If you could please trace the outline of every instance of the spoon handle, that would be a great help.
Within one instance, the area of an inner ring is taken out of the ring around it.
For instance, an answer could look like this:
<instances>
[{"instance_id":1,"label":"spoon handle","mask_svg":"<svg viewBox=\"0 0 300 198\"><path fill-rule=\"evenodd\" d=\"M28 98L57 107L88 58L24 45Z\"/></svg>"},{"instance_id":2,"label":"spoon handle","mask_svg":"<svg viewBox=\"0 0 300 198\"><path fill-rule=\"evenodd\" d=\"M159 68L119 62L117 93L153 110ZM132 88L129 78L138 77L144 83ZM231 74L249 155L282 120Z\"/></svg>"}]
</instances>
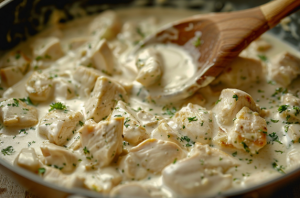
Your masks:
<instances>
[{"instance_id":1,"label":"spoon handle","mask_svg":"<svg viewBox=\"0 0 300 198\"><path fill-rule=\"evenodd\" d=\"M280 21L280 20L289 15L295 11L300 8L300 0L275 0L271 2L260 6L260 8L265 18L268 23L269 27L272 28L277 25Z\"/></svg>"}]
</instances>

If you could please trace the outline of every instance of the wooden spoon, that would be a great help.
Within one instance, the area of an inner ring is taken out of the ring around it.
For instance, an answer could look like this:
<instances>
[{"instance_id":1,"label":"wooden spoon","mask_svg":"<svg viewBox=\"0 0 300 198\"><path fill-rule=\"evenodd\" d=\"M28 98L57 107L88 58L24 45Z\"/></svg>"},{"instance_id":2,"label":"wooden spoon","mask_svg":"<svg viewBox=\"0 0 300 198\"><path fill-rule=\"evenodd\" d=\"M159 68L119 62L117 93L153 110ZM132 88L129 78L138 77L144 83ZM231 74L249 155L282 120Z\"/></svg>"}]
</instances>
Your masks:
<instances>
[{"instance_id":1,"label":"wooden spoon","mask_svg":"<svg viewBox=\"0 0 300 198\"><path fill-rule=\"evenodd\" d=\"M194 93L198 89L207 85L214 80L233 59L254 40L270 29L277 25L281 19L294 12L300 8L300 0L276 0L258 7L246 10L227 13L217 13L196 15L191 17L169 25L165 27L157 33L147 38L134 49L134 55L139 50L150 44L164 43L162 44L170 43L182 46L196 60L197 65L197 70L193 78L189 79L185 85L172 88L167 90L165 89L151 93L150 94L153 99L164 101L174 101L186 98ZM195 50L199 51L201 55L197 57L193 56ZM201 37L197 38L197 34L201 34Z\"/></svg>"}]
</instances>

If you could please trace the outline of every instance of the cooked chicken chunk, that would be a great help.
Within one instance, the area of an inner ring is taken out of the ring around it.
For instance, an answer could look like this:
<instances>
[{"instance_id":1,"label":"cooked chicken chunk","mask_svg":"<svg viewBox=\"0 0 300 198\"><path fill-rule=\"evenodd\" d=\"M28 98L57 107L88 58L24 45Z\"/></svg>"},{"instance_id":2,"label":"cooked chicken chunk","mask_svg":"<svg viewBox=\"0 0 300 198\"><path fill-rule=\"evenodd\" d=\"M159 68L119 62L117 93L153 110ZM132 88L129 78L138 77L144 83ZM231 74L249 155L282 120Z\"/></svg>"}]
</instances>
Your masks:
<instances>
[{"instance_id":1,"label":"cooked chicken chunk","mask_svg":"<svg viewBox=\"0 0 300 198\"><path fill-rule=\"evenodd\" d=\"M72 136L74 130L79 123L79 122L83 120L83 116L80 112L76 112L68 110L53 110L46 114L41 120L39 124L39 132L44 135L48 138L50 142L60 146L65 144L64 143Z\"/></svg>"},{"instance_id":2,"label":"cooked chicken chunk","mask_svg":"<svg viewBox=\"0 0 300 198\"><path fill-rule=\"evenodd\" d=\"M121 174L114 168L112 167L108 167L106 168L105 168L95 174L90 178L85 180L85 181L84 185L88 188L95 191L100 192L108 193L112 188L119 184L122 180Z\"/></svg>"},{"instance_id":3,"label":"cooked chicken chunk","mask_svg":"<svg viewBox=\"0 0 300 198\"><path fill-rule=\"evenodd\" d=\"M286 130L289 137L294 143L298 143L296 142L300 143L300 125L298 124L292 124L288 125L284 125L286 126L285 129Z\"/></svg>"},{"instance_id":4,"label":"cooked chicken chunk","mask_svg":"<svg viewBox=\"0 0 300 198\"><path fill-rule=\"evenodd\" d=\"M33 55L36 60L51 61L52 61L56 60L64 55L64 53L61 47L60 43L60 39L59 39L56 37L49 37L45 38L40 38L36 40L35 41L32 45L33 51Z\"/></svg>"},{"instance_id":5,"label":"cooked chicken chunk","mask_svg":"<svg viewBox=\"0 0 300 198\"><path fill-rule=\"evenodd\" d=\"M80 88L83 92L85 96L89 96L93 89L97 79L101 75L97 70L90 68L88 68L83 66L79 66L74 72L73 74L73 78L79 83L80 87Z\"/></svg>"},{"instance_id":6,"label":"cooked chicken chunk","mask_svg":"<svg viewBox=\"0 0 300 198\"><path fill-rule=\"evenodd\" d=\"M284 52L286 53L281 54L276 58L275 58L270 67L269 70L271 78L284 86L288 86L292 81L294 79L300 74L300 59L292 54L288 52Z\"/></svg>"},{"instance_id":7,"label":"cooked chicken chunk","mask_svg":"<svg viewBox=\"0 0 300 198\"><path fill-rule=\"evenodd\" d=\"M53 85L53 83L51 79L46 75L41 73L35 72L28 78L25 88L26 86L26 91L28 94L31 100L36 101L45 101L49 98Z\"/></svg>"},{"instance_id":8,"label":"cooked chicken chunk","mask_svg":"<svg viewBox=\"0 0 300 198\"><path fill-rule=\"evenodd\" d=\"M120 117L124 117L125 119L123 127L123 130L124 140L128 142L133 145L136 145L141 142L148 138L149 136L146 131L146 130L138 120L132 115L128 109L129 107L130 109L129 105L128 108L125 103L121 101L118 101L118 103L111 115L111 118Z\"/></svg>"},{"instance_id":9,"label":"cooked chicken chunk","mask_svg":"<svg viewBox=\"0 0 300 198\"><path fill-rule=\"evenodd\" d=\"M11 98L0 103L0 113L2 121L5 126L30 127L36 125L38 122L38 114L36 108L28 105L20 100L15 98Z\"/></svg>"},{"instance_id":10,"label":"cooked chicken chunk","mask_svg":"<svg viewBox=\"0 0 300 198\"><path fill-rule=\"evenodd\" d=\"M291 94L287 93L289 94L286 94L281 97L281 102L282 100L283 105L278 108L279 113L282 118L287 119L287 121L291 121L293 119L300 121L300 99L296 97Z\"/></svg>"},{"instance_id":11,"label":"cooked chicken chunk","mask_svg":"<svg viewBox=\"0 0 300 198\"><path fill-rule=\"evenodd\" d=\"M255 154L257 152L267 144L267 125L265 120L256 112L251 111L248 107L244 107L237 113L233 128L229 129L226 134L224 131L220 131L218 135L213 139L218 143L222 145L232 145L236 148Z\"/></svg>"},{"instance_id":12,"label":"cooked chicken chunk","mask_svg":"<svg viewBox=\"0 0 300 198\"><path fill-rule=\"evenodd\" d=\"M299 167L300 161L300 152L296 149L292 149L287 155L287 163L289 167L293 167L294 168Z\"/></svg>"},{"instance_id":13,"label":"cooked chicken chunk","mask_svg":"<svg viewBox=\"0 0 300 198\"><path fill-rule=\"evenodd\" d=\"M78 161L78 159L76 155L68 150L66 148L49 143L41 146L40 148L44 157L45 157L45 164L49 166L52 166L59 169L63 172L68 173L74 171L77 165Z\"/></svg>"},{"instance_id":14,"label":"cooked chicken chunk","mask_svg":"<svg viewBox=\"0 0 300 198\"><path fill-rule=\"evenodd\" d=\"M147 189L142 185L138 183L129 183L121 185L120 185L114 188L113 189L110 194L113 197L121 196L132 197L148 197L150 198L151 196Z\"/></svg>"},{"instance_id":15,"label":"cooked chicken chunk","mask_svg":"<svg viewBox=\"0 0 300 198\"><path fill-rule=\"evenodd\" d=\"M232 178L231 174L226 174L226 171L230 168L238 165L236 161L231 157L222 151L218 149L209 147L208 145L203 145L197 142L191 153L190 157L184 159L172 164L164 169L162 173L163 183L177 193L182 196L187 196L191 195L195 196L200 195L208 195L216 192L220 192L227 189L231 187L232 182Z\"/></svg>"},{"instance_id":16,"label":"cooked chicken chunk","mask_svg":"<svg viewBox=\"0 0 300 198\"><path fill-rule=\"evenodd\" d=\"M18 67L19 69L23 74L26 73L30 66L30 60L25 54L20 51L16 51L18 52L12 52L7 54L0 60L0 64L1 68L10 67Z\"/></svg>"},{"instance_id":17,"label":"cooked chicken chunk","mask_svg":"<svg viewBox=\"0 0 300 198\"><path fill-rule=\"evenodd\" d=\"M80 133L82 146L84 149L84 153L89 156L93 156L93 159L97 160L98 166L103 167L109 165L114 158L122 152L122 143L123 137L122 139L123 126L124 118L117 117L112 119L109 121L103 121L96 123L92 120L86 121L84 125L79 132Z\"/></svg>"},{"instance_id":18,"label":"cooked chicken chunk","mask_svg":"<svg viewBox=\"0 0 300 198\"><path fill-rule=\"evenodd\" d=\"M136 80L146 87L152 85L160 80L160 79L162 75L162 61L161 61L159 56L155 50L151 48L152 49L147 49L139 55L137 60L136 65L139 70L139 72L136 78Z\"/></svg>"},{"instance_id":19,"label":"cooked chicken chunk","mask_svg":"<svg viewBox=\"0 0 300 198\"><path fill-rule=\"evenodd\" d=\"M7 67L0 69L1 79L6 85L10 87L11 86L15 84L20 81L23 77L24 76L22 72L18 66L9 66L11 67Z\"/></svg>"},{"instance_id":20,"label":"cooked chicken chunk","mask_svg":"<svg viewBox=\"0 0 300 198\"><path fill-rule=\"evenodd\" d=\"M40 166L40 164L36 153L34 149L32 148L23 148L15 160L15 164L32 172L37 172Z\"/></svg>"},{"instance_id":21,"label":"cooked chicken chunk","mask_svg":"<svg viewBox=\"0 0 300 198\"><path fill-rule=\"evenodd\" d=\"M208 143L210 140L212 135L211 122L212 122L211 111L208 111L203 107L189 103L186 107L184 107L179 111L177 112L173 118L173 120L175 124L175 128L178 132L180 137L181 136L186 136L193 142Z\"/></svg>"},{"instance_id":22,"label":"cooked chicken chunk","mask_svg":"<svg viewBox=\"0 0 300 198\"><path fill-rule=\"evenodd\" d=\"M68 188L78 187L82 187L85 180L85 179L79 176L74 174L70 175L63 174L62 172L57 169L49 167L47 167L43 176L43 178L44 180L55 184L61 186Z\"/></svg>"},{"instance_id":23,"label":"cooked chicken chunk","mask_svg":"<svg viewBox=\"0 0 300 198\"><path fill-rule=\"evenodd\" d=\"M218 124L222 127L224 127L224 125L229 125L233 124L233 120L236 116L236 115L243 107L247 107L251 110L260 113L261 109L259 107L254 101L250 95L245 92L242 91L237 89L223 89L220 96L218 101L212 111L216 114L216 119Z\"/></svg>"},{"instance_id":24,"label":"cooked chicken chunk","mask_svg":"<svg viewBox=\"0 0 300 198\"><path fill-rule=\"evenodd\" d=\"M157 128L153 130L151 134L151 138L157 139L159 140L170 141L175 143L179 145L181 145L181 144L178 137L179 134L171 127L168 124L165 120L162 120L159 124Z\"/></svg>"},{"instance_id":25,"label":"cooked chicken chunk","mask_svg":"<svg viewBox=\"0 0 300 198\"><path fill-rule=\"evenodd\" d=\"M109 10L107 11L106 11L101 14L93 19L89 26L89 30L92 34L97 35L98 38L112 39L116 37L116 35L120 32L121 28L121 22L120 20L114 11Z\"/></svg>"},{"instance_id":26,"label":"cooked chicken chunk","mask_svg":"<svg viewBox=\"0 0 300 198\"><path fill-rule=\"evenodd\" d=\"M123 171L124 169L124 174L129 178L140 179L144 178L148 173L148 171L157 174L161 172L164 168L173 162L180 159L184 158L185 154L183 150L176 144L172 142L153 139L148 139L141 143L137 146L130 149L129 154L123 157L121 161L121 167Z\"/></svg>"},{"instance_id":27,"label":"cooked chicken chunk","mask_svg":"<svg viewBox=\"0 0 300 198\"><path fill-rule=\"evenodd\" d=\"M138 43L143 39L144 34L142 33L140 28L136 22L125 22L122 27L122 29L120 33L120 37L130 45L134 45Z\"/></svg>"},{"instance_id":28,"label":"cooked chicken chunk","mask_svg":"<svg viewBox=\"0 0 300 198\"><path fill-rule=\"evenodd\" d=\"M99 122L101 120L105 118L110 114L117 103L117 101L121 100L125 102L127 101L127 96L126 92L123 87L116 82L110 79L103 76L97 79L94 89L90 96L90 97L85 103L86 120L87 119L94 119L95 122Z\"/></svg>"},{"instance_id":29,"label":"cooked chicken chunk","mask_svg":"<svg viewBox=\"0 0 300 198\"><path fill-rule=\"evenodd\" d=\"M221 84L227 87L235 88L252 83L262 78L263 73L263 69L261 61L250 58L238 57L233 60L233 61L224 71L224 72L212 82L213 85L220 84Z\"/></svg>"}]
</instances>

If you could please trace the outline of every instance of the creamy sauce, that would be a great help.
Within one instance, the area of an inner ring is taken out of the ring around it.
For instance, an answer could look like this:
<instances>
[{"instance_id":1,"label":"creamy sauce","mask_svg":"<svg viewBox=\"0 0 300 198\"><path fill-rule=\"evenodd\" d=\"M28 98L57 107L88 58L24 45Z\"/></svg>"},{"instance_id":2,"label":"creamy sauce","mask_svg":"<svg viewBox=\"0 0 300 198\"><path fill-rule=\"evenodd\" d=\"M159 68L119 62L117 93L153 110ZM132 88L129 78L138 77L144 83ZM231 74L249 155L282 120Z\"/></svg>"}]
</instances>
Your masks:
<instances>
[{"instance_id":1,"label":"creamy sauce","mask_svg":"<svg viewBox=\"0 0 300 198\"><path fill-rule=\"evenodd\" d=\"M268 111L263 117L267 123L267 144L255 154L251 154L242 149L221 146L213 140L219 132L219 126L216 120L216 113L212 113L212 134L207 141L212 148L217 148L226 153L240 165L231 167L225 172L231 176L229 187L220 192L210 191L196 194L215 194L247 187L284 174L293 168L287 157L292 149L299 150L299 142L291 142L291 138L286 132L287 120L277 109L283 104L280 97L288 92L297 96L299 90L299 79L294 80L288 87L288 91L284 92L285 87L277 84L270 74L271 67L277 63L273 61L276 55L283 52L289 52L299 57L299 52L269 34L265 34L260 38L273 46L264 52L258 52L254 42L240 56L256 59L262 63L263 76L259 79L253 80L248 84L236 87L227 87L221 84L211 86L212 92L207 92L207 87L198 91L207 102L197 101L210 112L219 100L221 90L225 88L236 88L249 94L260 107ZM173 119L175 115L190 99L174 103L159 104L148 95L160 89L170 89L183 84L195 73L194 63L184 50L172 45L163 45L149 46L160 56L160 60L155 59L149 65L156 64L161 67L161 73L157 75L158 79L148 87L134 80L147 62L143 62L143 67L137 68L135 62L127 63L127 57L133 47L146 36L153 33L163 25L194 14L193 12L167 9L135 9L133 10L117 10L116 12L123 25L121 32L107 42L113 53L114 68L110 73L107 68L97 68L99 75L108 77L120 83L126 89L129 99L127 103L130 105L128 112L138 119L139 111L143 110L156 118L151 125L149 119L145 119L143 126L148 139L158 126L158 121L165 120L174 131L182 131ZM103 32L89 31L89 25L95 17L88 17L65 25L59 28L40 34L12 50L12 52L20 51L25 54L31 59L30 68L23 78L10 87L6 86L2 78L2 99L17 98L25 98L29 95L24 88L31 75L35 72L46 74L52 81L52 89L49 98L44 101L34 101L34 106L37 110L39 123L49 111L51 103L63 102L69 111L79 111L85 118L81 120L84 123L88 114L85 103L89 99L91 90L85 91L81 88L88 80L78 81L73 73L81 64L88 68L95 67L95 62L89 63L85 58L94 53L93 51ZM108 166L99 168L88 159L83 147L75 150L73 146L82 138L79 132L82 124L74 123L74 134L62 145L78 157L78 161L74 166L74 171L64 174L68 176L74 175L86 179L83 187L104 193L109 193L115 186L137 182L150 191L150 196L173 197L178 196L171 187L164 184L161 173L149 172L141 179L127 178L116 157ZM40 169L47 167L40 147L49 141L46 135L41 135L38 124L29 127L5 126L1 123L0 140L0 157L13 164L21 150L25 148L34 148L40 162ZM33 56L28 46L32 45L36 39L50 36L58 38L64 55L56 61L41 59ZM193 155L195 145L185 139L178 144L187 158ZM120 156L128 156L127 152L131 153L130 149L138 147L123 140L122 146L123 150ZM108 61L106 56L96 58L103 64ZM192 125L197 118L186 117ZM180 161L179 157L170 164L175 166ZM215 161L222 166L223 158ZM41 86L41 82L35 82L36 86ZM283 87L280 91L275 92L278 87ZM177 134L179 139L186 136ZM13 147L13 151L8 149L9 145ZM101 23L109 24L109 20ZM118 179L113 180L115 174ZM245 79L249 76L240 76ZM2 62L3 66L7 66Z\"/></svg>"}]
</instances>

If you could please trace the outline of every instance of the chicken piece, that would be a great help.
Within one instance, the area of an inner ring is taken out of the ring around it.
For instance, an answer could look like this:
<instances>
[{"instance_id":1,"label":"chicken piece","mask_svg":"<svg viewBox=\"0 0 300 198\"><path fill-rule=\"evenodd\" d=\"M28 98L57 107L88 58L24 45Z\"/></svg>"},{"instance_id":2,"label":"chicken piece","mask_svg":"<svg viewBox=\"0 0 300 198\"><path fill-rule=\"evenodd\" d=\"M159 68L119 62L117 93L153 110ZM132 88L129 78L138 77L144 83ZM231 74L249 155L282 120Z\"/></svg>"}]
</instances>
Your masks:
<instances>
[{"instance_id":1,"label":"chicken piece","mask_svg":"<svg viewBox=\"0 0 300 198\"><path fill-rule=\"evenodd\" d=\"M114 71L114 57L112 52L105 39L103 39L96 43L95 45L89 44L81 51L81 55L80 64L89 67L93 67L101 72L110 76Z\"/></svg>"},{"instance_id":2,"label":"chicken piece","mask_svg":"<svg viewBox=\"0 0 300 198\"><path fill-rule=\"evenodd\" d=\"M298 124L291 124L289 125L285 125L285 130L286 130L289 137L294 143L300 143L300 125Z\"/></svg>"},{"instance_id":3,"label":"chicken piece","mask_svg":"<svg viewBox=\"0 0 300 198\"><path fill-rule=\"evenodd\" d=\"M40 38L34 41L32 45L33 53L35 60L52 61L56 60L64 55L64 53L60 44L60 39L59 39L56 37L49 37L45 38Z\"/></svg>"},{"instance_id":4,"label":"chicken piece","mask_svg":"<svg viewBox=\"0 0 300 198\"><path fill-rule=\"evenodd\" d=\"M80 88L83 92L85 96L89 96L93 89L96 82L97 78L101 76L101 74L96 70L91 68L83 67L85 66L80 66L74 71L73 76L73 78L79 83L80 87Z\"/></svg>"},{"instance_id":5,"label":"chicken piece","mask_svg":"<svg viewBox=\"0 0 300 198\"><path fill-rule=\"evenodd\" d=\"M177 160L184 158L185 154L183 150L176 144L172 142L153 139L148 139L141 143L137 146L130 149L129 154L123 157L121 161L120 167L124 170L124 174L131 179L133 178L137 180L141 179L147 176L148 171L153 173L158 174L167 166Z\"/></svg>"},{"instance_id":6,"label":"chicken piece","mask_svg":"<svg viewBox=\"0 0 300 198\"><path fill-rule=\"evenodd\" d=\"M209 195L216 192L220 192L225 190L231 187L232 183L232 174L226 174L226 171L231 168L238 165L236 161L231 157L229 155L218 149L209 147L209 145L203 145L199 143L196 143L194 148L192 149L190 157L184 159L172 164L168 166L163 170L162 175L163 183L168 187L181 196L195 196L199 195L204 196Z\"/></svg>"},{"instance_id":7,"label":"chicken piece","mask_svg":"<svg viewBox=\"0 0 300 198\"><path fill-rule=\"evenodd\" d=\"M168 125L167 121L163 120L159 123L159 124L157 128L153 130L151 134L151 138L157 139L159 140L170 141L176 143L177 145L181 145L181 144L178 139L179 139L178 136L179 134L173 128Z\"/></svg>"},{"instance_id":8,"label":"chicken piece","mask_svg":"<svg viewBox=\"0 0 300 198\"><path fill-rule=\"evenodd\" d=\"M103 121L96 123L92 120L86 121L84 125L79 132L80 133L82 146L85 154L93 156L93 159L97 160L98 166L103 167L109 165L114 158L122 152L122 145L123 137L122 139L123 126L124 118L117 117L112 119L109 121Z\"/></svg>"},{"instance_id":9,"label":"chicken piece","mask_svg":"<svg viewBox=\"0 0 300 198\"><path fill-rule=\"evenodd\" d=\"M200 106L204 106L206 102L206 100L201 93L195 93L194 95L186 99L184 103L183 102L182 106L186 106L190 103L195 104Z\"/></svg>"},{"instance_id":10,"label":"chicken piece","mask_svg":"<svg viewBox=\"0 0 300 198\"><path fill-rule=\"evenodd\" d=\"M38 113L36 108L28 105L24 102L23 102L19 99L13 98L0 102L0 115L5 126L27 127L35 126L38 122Z\"/></svg>"},{"instance_id":11,"label":"chicken piece","mask_svg":"<svg viewBox=\"0 0 300 198\"><path fill-rule=\"evenodd\" d=\"M186 107L184 107L179 111L178 111L172 119L173 120L175 124L173 128L178 131L180 137L181 136L187 136L192 142L209 143L210 140L212 135L212 122L211 111L208 111L203 107L189 103Z\"/></svg>"},{"instance_id":12,"label":"chicken piece","mask_svg":"<svg viewBox=\"0 0 300 198\"><path fill-rule=\"evenodd\" d=\"M137 56L137 58L136 65L139 70L137 77L136 76L136 81L147 87L159 81L162 75L162 62L159 56L158 52L151 48L147 49Z\"/></svg>"},{"instance_id":13,"label":"chicken piece","mask_svg":"<svg viewBox=\"0 0 300 198\"><path fill-rule=\"evenodd\" d=\"M127 96L126 92L123 87L116 82L106 77L102 76L97 79L93 92L91 93L90 97L85 103L86 120L87 119L94 119L95 122L99 122L101 120L106 118L112 111L115 106L119 100L121 100L125 102L127 101Z\"/></svg>"},{"instance_id":14,"label":"chicken piece","mask_svg":"<svg viewBox=\"0 0 300 198\"><path fill-rule=\"evenodd\" d=\"M65 142L72 136L73 132L73 131L79 123L79 122L83 120L83 116L80 112L76 112L69 110L52 110L44 116L41 120L39 124L39 133L46 136L50 142L60 146L64 145Z\"/></svg>"},{"instance_id":15,"label":"chicken piece","mask_svg":"<svg viewBox=\"0 0 300 198\"><path fill-rule=\"evenodd\" d=\"M122 39L130 45L135 45L139 43L139 41L141 41L145 35L142 32L140 28L136 22L128 21L127 23L126 21L122 27L121 33L119 34Z\"/></svg>"},{"instance_id":16,"label":"chicken piece","mask_svg":"<svg viewBox=\"0 0 300 198\"><path fill-rule=\"evenodd\" d=\"M60 80L55 80L56 83L55 88L55 94L56 98L58 96L63 98L64 99L70 99L74 97L75 96L75 92L74 85L70 83L63 79L58 79Z\"/></svg>"},{"instance_id":17,"label":"chicken piece","mask_svg":"<svg viewBox=\"0 0 300 198\"><path fill-rule=\"evenodd\" d=\"M85 181L84 185L89 189L99 192L109 193L110 190L114 187L118 185L122 180L121 174L114 168L112 167L108 167L106 168L105 168L95 174L90 178L85 180Z\"/></svg>"},{"instance_id":18,"label":"chicken piece","mask_svg":"<svg viewBox=\"0 0 300 198\"><path fill-rule=\"evenodd\" d=\"M16 158L14 163L19 166L28 170L35 173L37 172L40 166L40 164L36 153L34 149L32 148L23 148L19 154Z\"/></svg>"},{"instance_id":19,"label":"chicken piece","mask_svg":"<svg viewBox=\"0 0 300 198\"><path fill-rule=\"evenodd\" d=\"M16 67L24 74L27 72L30 66L30 60L25 54L20 51L16 51L18 52L11 52L5 55L0 61L0 66L1 68L10 67L16 68ZM8 80L10 80L9 78Z\"/></svg>"},{"instance_id":20,"label":"chicken piece","mask_svg":"<svg viewBox=\"0 0 300 198\"><path fill-rule=\"evenodd\" d=\"M123 127L123 132L124 140L128 142L132 145L136 145L141 142L148 138L149 136L146 131L146 130L136 118L132 115L128 109L131 107L127 107L125 103L121 101L118 101L118 103L111 115L110 117L112 118L119 117L124 117L125 119Z\"/></svg>"},{"instance_id":21,"label":"chicken piece","mask_svg":"<svg viewBox=\"0 0 300 198\"><path fill-rule=\"evenodd\" d=\"M59 169L60 170L65 173L69 173L74 171L76 168L78 161L78 160L77 156L73 153L67 150L66 148L49 143L45 144L43 144L40 148L44 157L45 157L45 164L49 166L52 166Z\"/></svg>"},{"instance_id":22,"label":"chicken piece","mask_svg":"<svg viewBox=\"0 0 300 198\"><path fill-rule=\"evenodd\" d=\"M120 32L121 28L121 20L120 20L115 12L110 10L106 10L108 11L105 11L93 19L94 20L90 23L89 28L90 33L97 35L98 38L104 38L110 40L116 37L116 35Z\"/></svg>"},{"instance_id":23,"label":"chicken piece","mask_svg":"<svg viewBox=\"0 0 300 198\"><path fill-rule=\"evenodd\" d=\"M263 69L261 61L250 58L240 57L236 57L233 61L223 72L220 76L215 79L211 84L214 85L221 84L225 86L226 87L236 88L240 87L244 85L247 85L258 80L262 79L263 75Z\"/></svg>"},{"instance_id":24,"label":"chicken piece","mask_svg":"<svg viewBox=\"0 0 300 198\"><path fill-rule=\"evenodd\" d=\"M300 99L296 97L289 93L282 96L281 99L283 105L278 108L279 114L282 118L286 119L289 121L291 121L293 119L297 121L300 121Z\"/></svg>"},{"instance_id":25,"label":"chicken piece","mask_svg":"<svg viewBox=\"0 0 300 198\"><path fill-rule=\"evenodd\" d=\"M113 189L110 193L110 196L113 197L123 196L130 197L148 197L150 198L151 196L147 189L142 185L139 183L135 183L131 182L133 183L129 183L121 185L120 185L114 188Z\"/></svg>"},{"instance_id":26,"label":"chicken piece","mask_svg":"<svg viewBox=\"0 0 300 198\"><path fill-rule=\"evenodd\" d=\"M49 98L53 85L53 83L51 79L46 75L41 73L35 72L34 71L27 81L26 86L25 84L26 91L28 94L30 99L34 101L45 101Z\"/></svg>"},{"instance_id":27,"label":"chicken piece","mask_svg":"<svg viewBox=\"0 0 300 198\"><path fill-rule=\"evenodd\" d=\"M1 81L2 81L9 87L15 84L20 81L23 77L24 76L22 72L18 66L12 66L3 68L0 69Z\"/></svg>"},{"instance_id":28,"label":"chicken piece","mask_svg":"<svg viewBox=\"0 0 300 198\"><path fill-rule=\"evenodd\" d=\"M270 77L278 83L286 87L292 82L292 80L296 78L300 73L300 59L292 54L288 52L284 52L286 53L281 54L275 58L271 65L269 69Z\"/></svg>"},{"instance_id":29,"label":"chicken piece","mask_svg":"<svg viewBox=\"0 0 300 198\"><path fill-rule=\"evenodd\" d=\"M226 125L231 125L233 124L233 120L236 116L236 115L243 107L247 107L251 110L259 113L262 111L249 94L240 90L236 89L223 89L215 107L211 110L215 113L217 122L223 130Z\"/></svg>"},{"instance_id":30,"label":"chicken piece","mask_svg":"<svg viewBox=\"0 0 300 198\"><path fill-rule=\"evenodd\" d=\"M257 153L257 152L267 144L267 125L265 120L256 112L251 111L248 107L244 107L237 113L236 117L233 128L232 128L224 134L216 136L213 140L222 145L232 145L236 148L240 149L253 154ZM222 130L220 133L224 133Z\"/></svg>"},{"instance_id":31,"label":"chicken piece","mask_svg":"<svg viewBox=\"0 0 300 198\"><path fill-rule=\"evenodd\" d=\"M296 149L292 149L289 153L288 151L287 158L287 163L289 167L294 168L299 167L300 163L300 152Z\"/></svg>"},{"instance_id":32,"label":"chicken piece","mask_svg":"<svg viewBox=\"0 0 300 198\"><path fill-rule=\"evenodd\" d=\"M54 183L57 185L62 186L67 188L82 187L84 187L83 186L85 179L75 174L68 175L64 174L60 171L57 169L49 167L47 167L46 169L45 167L45 172L43 176L43 179L48 182L53 183Z\"/></svg>"}]
</instances>

